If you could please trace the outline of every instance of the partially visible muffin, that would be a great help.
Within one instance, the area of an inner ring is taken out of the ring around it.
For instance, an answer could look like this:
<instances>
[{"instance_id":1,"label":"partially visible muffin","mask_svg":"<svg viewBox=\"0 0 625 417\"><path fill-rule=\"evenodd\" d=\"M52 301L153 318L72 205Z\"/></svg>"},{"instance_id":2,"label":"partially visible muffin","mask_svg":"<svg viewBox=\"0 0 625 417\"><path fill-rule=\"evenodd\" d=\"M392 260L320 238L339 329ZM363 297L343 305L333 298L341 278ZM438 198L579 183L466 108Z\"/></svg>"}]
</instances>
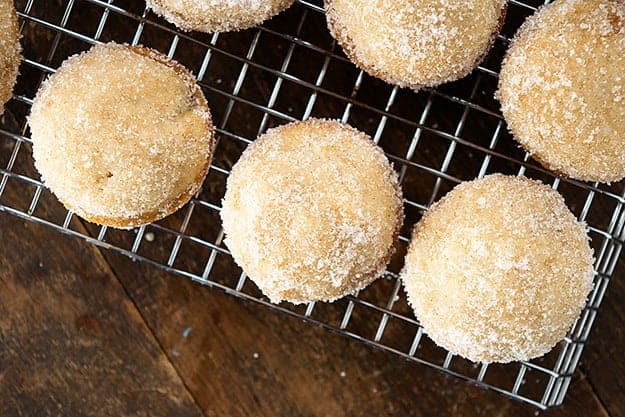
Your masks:
<instances>
[{"instance_id":1,"label":"partially visible muffin","mask_svg":"<svg viewBox=\"0 0 625 417\"><path fill-rule=\"evenodd\" d=\"M151 49L109 43L95 46L87 52L69 58L42 86L35 98L29 120L32 134L34 162L44 182L66 207L87 220L104 225L121 228L130 228L149 223L169 215L188 202L199 189L208 170L214 144L211 116L205 99L191 74L182 66Z\"/></svg>"},{"instance_id":2,"label":"partially visible muffin","mask_svg":"<svg viewBox=\"0 0 625 417\"><path fill-rule=\"evenodd\" d=\"M257 25L288 8L295 0L146 0L148 8L180 28L189 31L193 30L210 33L234 31L249 28Z\"/></svg>"},{"instance_id":3,"label":"partially visible muffin","mask_svg":"<svg viewBox=\"0 0 625 417\"><path fill-rule=\"evenodd\" d=\"M394 245L403 221L403 205L397 175L383 153L367 135L337 121L312 119L271 129L251 144L233 168L228 180L221 215L226 236L225 241L235 260L273 303L285 300L295 303L314 301L332 301L361 289L382 275L394 249Z\"/></svg>"},{"instance_id":4,"label":"partially visible muffin","mask_svg":"<svg viewBox=\"0 0 625 417\"><path fill-rule=\"evenodd\" d=\"M576 220L559 194L544 184L524 178L496 174L459 185L428 210L414 230L403 271L401 275L408 298L424 331L438 344L453 353L477 362L507 362L531 359L545 354L564 337L582 310L593 283L593 254L584 225Z\"/></svg>"},{"instance_id":5,"label":"partially visible muffin","mask_svg":"<svg viewBox=\"0 0 625 417\"><path fill-rule=\"evenodd\" d=\"M416 89L427 86L434 86L459 79L470 73L483 59L491 47L504 21L507 3L503 0L479 0L457 1L435 0L387 1L365 0L325 0L325 5L329 29L350 59L360 68L372 75L389 83Z\"/></svg>"},{"instance_id":6,"label":"partially visible muffin","mask_svg":"<svg viewBox=\"0 0 625 417\"><path fill-rule=\"evenodd\" d=\"M625 178L625 2L610 0L558 0L543 7L526 21L516 35L504 60L500 76L498 96L503 114L514 137L532 156L546 167L560 174L585 181L611 182Z\"/></svg>"},{"instance_id":7,"label":"partially visible muffin","mask_svg":"<svg viewBox=\"0 0 625 417\"><path fill-rule=\"evenodd\" d=\"M5 103L11 98L13 89L18 75L18 70L21 58L21 49L19 41L19 30L17 16L12 0L0 0L0 114L3 113Z\"/></svg>"}]
</instances>

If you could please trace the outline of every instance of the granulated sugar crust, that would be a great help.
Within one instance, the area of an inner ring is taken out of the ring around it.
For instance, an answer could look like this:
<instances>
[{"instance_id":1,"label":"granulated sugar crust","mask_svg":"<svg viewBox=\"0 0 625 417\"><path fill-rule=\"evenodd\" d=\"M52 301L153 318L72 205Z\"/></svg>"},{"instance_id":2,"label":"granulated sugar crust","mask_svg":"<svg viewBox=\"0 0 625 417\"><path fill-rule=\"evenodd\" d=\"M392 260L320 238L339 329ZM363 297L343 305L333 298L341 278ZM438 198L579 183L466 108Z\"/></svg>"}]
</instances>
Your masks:
<instances>
[{"instance_id":1,"label":"granulated sugar crust","mask_svg":"<svg viewBox=\"0 0 625 417\"><path fill-rule=\"evenodd\" d=\"M537 160L549 169L579 180L606 182L618 181L625 177L625 2L610 0L558 0L541 9L526 21L517 34L505 58L501 72L498 95L503 114L514 137Z\"/></svg>"},{"instance_id":2,"label":"granulated sugar crust","mask_svg":"<svg viewBox=\"0 0 625 417\"><path fill-rule=\"evenodd\" d=\"M147 6L157 14L184 30L190 31L192 30L210 33L231 31L249 28L257 25L288 8L295 0L146 0Z\"/></svg>"},{"instance_id":3,"label":"granulated sugar crust","mask_svg":"<svg viewBox=\"0 0 625 417\"><path fill-rule=\"evenodd\" d=\"M29 119L32 135L35 164L44 182L66 207L85 219L101 224L121 228L129 228L152 222L171 214L187 202L199 189L208 170L214 144L211 118L205 98L191 74L182 66L153 50L110 43L94 47L87 52L71 57L43 84L34 101Z\"/></svg>"},{"instance_id":4,"label":"granulated sugar crust","mask_svg":"<svg viewBox=\"0 0 625 417\"><path fill-rule=\"evenodd\" d=\"M577 221L556 191L536 181L497 174L459 185L430 209L415 228L402 275L404 286L416 316L426 332L436 343L450 351L476 362L506 362L529 359L543 355L565 336L579 314L592 287L593 269L593 255L584 225Z\"/></svg>"},{"instance_id":5,"label":"granulated sugar crust","mask_svg":"<svg viewBox=\"0 0 625 417\"><path fill-rule=\"evenodd\" d=\"M17 16L12 0L0 0L0 114L2 114L4 109L4 105L11 97L13 88L17 78L21 55L21 48L19 42L19 32Z\"/></svg>"},{"instance_id":6,"label":"granulated sugar crust","mask_svg":"<svg viewBox=\"0 0 625 417\"><path fill-rule=\"evenodd\" d=\"M462 78L474 69L489 51L504 21L507 3L503 0L470 0L466 1L440 0L381 1L377 0L325 0L325 5L329 29L350 59L359 67L370 74L392 84L417 89L426 86L433 86Z\"/></svg>"},{"instance_id":7,"label":"granulated sugar crust","mask_svg":"<svg viewBox=\"0 0 625 417\"><path fill-rule=\"evenodd\" d=\"M235 260L272 302L288 301L298 303L321 300L330 301L358 291L383 274L392 253L403 219L402 198L396 173L383 153L367 135L337 121L311 119L304 122L297 122L269 130L246 149L229 176L221 214L226 235L225 241Z\"/></svg>"}]
</instances>

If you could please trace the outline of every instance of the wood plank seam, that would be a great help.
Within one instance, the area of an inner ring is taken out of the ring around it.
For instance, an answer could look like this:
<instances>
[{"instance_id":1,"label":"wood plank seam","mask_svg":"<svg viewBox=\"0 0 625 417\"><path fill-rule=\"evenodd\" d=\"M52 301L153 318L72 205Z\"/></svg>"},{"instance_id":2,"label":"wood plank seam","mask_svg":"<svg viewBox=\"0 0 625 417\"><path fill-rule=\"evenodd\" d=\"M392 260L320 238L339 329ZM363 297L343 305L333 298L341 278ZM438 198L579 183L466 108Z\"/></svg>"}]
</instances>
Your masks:
<instances>
[{"instance_id":1,"label":"wood plank seam","mask_svg":"<svg viewBox=\"0 0 625 417\"><path fill-rule=\"evenodd\" d=\"M169 354L152 328L149 324L143 312L129 292L128 290L103 252L103 248L95 245L90 245L92 249L100 259L99 260L105 264L108 270L106 272L110 273L117 281L123 290L126 296L136 310L146 328L154 339L156 343L167 359L167 360L181 382L197 409L201 412L203 416L208 417L199 403L196 397L190 389L186 381L172 360ZM85 225L83 220L77 217L78 222L80 226L80 232L86 235L91 235Z\"/></svg>"}]
</instances>

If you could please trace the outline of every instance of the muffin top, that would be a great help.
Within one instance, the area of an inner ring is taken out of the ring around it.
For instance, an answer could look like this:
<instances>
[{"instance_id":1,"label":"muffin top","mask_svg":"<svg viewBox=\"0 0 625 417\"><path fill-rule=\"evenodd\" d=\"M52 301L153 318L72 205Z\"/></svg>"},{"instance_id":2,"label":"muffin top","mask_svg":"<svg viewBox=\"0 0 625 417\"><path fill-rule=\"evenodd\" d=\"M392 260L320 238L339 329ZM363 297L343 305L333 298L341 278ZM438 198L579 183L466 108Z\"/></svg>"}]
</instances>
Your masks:
<instances>
[{"instance_id":1,"label":"muffin top","mask_svg":"<svg viewBox=\"0 0 625 417\"><path fill-rule=\"evenodd\" d=\"M350 59L365 71L392 84L414 88L437 85L461 78L469 73L485 56L498 33L505 16L506 4L505 0L479 0L459 1L437 0L386 1L368 0L325 0L329 29L339 42Z\"/></svg>"},{"instance_id":2,"label":"muffin top","mask_svg":"<svg viewBox=\"0 0 625 417\"><path fill-rule=\"evenodd\" d=\"M321 300L330 301L359 290L383 273L392 253L396 237L403 220L402 201L396 174L383 153L367 135L337 121L312 119L271 129L249 146L233 169L228 181L221 214L226 235L225 241L235 260L273 302L286 300L296 303Z\"/></svg>"},{"instance_id":3,"label":"muffin top","mask_svg":"<svg viewBox=\"0 0 625 417\"><path fill-rule=\"evenodd\" d=\"M146 48L125 46L111 43L94 47L87 52L71 57L43 84L34 101L29 119L32 135L35 164L44 182L67 207L82 217L97 223L124 228L145 224L170 214L188 201L199 188L208 169L213 147L213 135L211 119L207 104L193 77L184 68L155 51Z\"/></svg>"},{"instance_id":4,"label":"muffin top","mask_svg":"<svg viewBox=\"0 0 625 417\"><path fill-rule=\"evenodd\" d=\"M585 228L570 212L560 194L544 184L524 178L496 174L459 185L428 210L414 230L402 277L409 301L426 333L438 344L450 351L476 362L507 362L528 359L543 355L565 336L582 309L592 285L593 273L593 254Z\"/></svg>"},{"instance_id":5,"label":"muffin top","mask_svg":"<svg viewBox=\"0 0 625 417\"><path fill-rule=\"evenodd\" d=\"M611 0L558 0L542 8L525 22L515 37L502 66L498 94L503 114L514 137L534 158L548 168L566 176L587 181L612 182L625 178L625 3Z\"/></svg>"},{"instance_id":6,"label":"muffin top","mask_svg":"<svg viewBox=\"0 0 625 417\"><path fill-rule=\"evenodd\" d=\"M3 112L4 104L11 98L12 90L16 80L21 57L21 48L19 42L19 30L16 12L12 0L0 0L0 67L3 71L0 71L0 114Z\"/></svg>"}]
</instances>

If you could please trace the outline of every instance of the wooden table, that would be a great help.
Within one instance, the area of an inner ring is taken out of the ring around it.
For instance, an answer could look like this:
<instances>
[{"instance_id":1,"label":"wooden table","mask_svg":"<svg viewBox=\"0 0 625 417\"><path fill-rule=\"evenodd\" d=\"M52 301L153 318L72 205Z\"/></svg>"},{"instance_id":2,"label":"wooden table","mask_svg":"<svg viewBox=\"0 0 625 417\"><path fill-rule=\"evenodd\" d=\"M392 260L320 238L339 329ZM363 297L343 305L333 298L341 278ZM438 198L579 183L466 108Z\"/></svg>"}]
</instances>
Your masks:
<instances>
[{"instance_id":1,"label":"wooden table","mask_svg":"<svg viewBox=\"0 0 625 417\"><path fill-rule=\"evenodd\" d=\"M416 365L295 319L207 288L58 233L47 228L0 214L0 416L269 416L532 416L539 413L534 409L422 366ZM551 416L625 416L625 365L623 361L625 306L625 265L621 261L606 298L564 407L545 413Z\"/></svg>"},{"instance_id":2,"label":"wooden table","mask_svg":"<svg viewBox=\"0 0 625 417\"><path fill-rule=\"evenodd\" d=\"M419 366L252 303L244 302L141 263L60 234L44 227L0 213L0 416L352 416L535 416L537 410L425 367ZM625 306L625 262L620 261L564 407L545 413L551 416L625 416L625 366L623 359ZM42 201L37 209L42 216L63 216L57 205ZM3 203L21 200L20 189L8 188L1 197ZM34 176L31 160L19 160L14 170ZM24 43L34 49L52 39L31 39L26 31ZM93 21L70 21L69 25L93 27ZM16 123L10 110L3 118L2 125ZM268 94L260 79L251 87ZM118 30L132 33L127 29L120 20ZM51 65L57 65L62 52L53 58ZM148 32L144 39L157 43ZM328 101L328 113L336 112ZM116 38L105 30L104 37Z\"/></svg>"}]
</instances>

